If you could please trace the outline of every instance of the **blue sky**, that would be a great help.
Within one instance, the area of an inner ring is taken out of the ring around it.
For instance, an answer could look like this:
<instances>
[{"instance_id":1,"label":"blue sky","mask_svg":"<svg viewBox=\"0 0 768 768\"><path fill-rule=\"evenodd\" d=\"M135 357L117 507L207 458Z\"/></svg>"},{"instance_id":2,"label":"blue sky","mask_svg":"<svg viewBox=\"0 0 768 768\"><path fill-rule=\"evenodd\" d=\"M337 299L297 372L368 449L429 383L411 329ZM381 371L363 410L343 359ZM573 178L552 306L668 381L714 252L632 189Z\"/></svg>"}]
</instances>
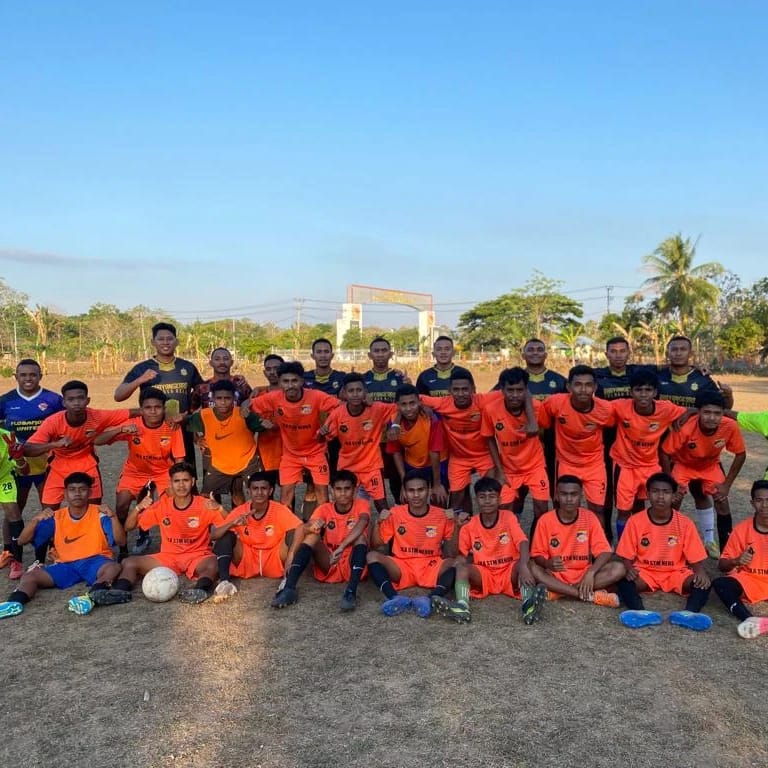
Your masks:
<instances>
[{"instance_id":1,"label":"blue sky","mask_svg":"<svg viewBox=\"0 0 768 768\"><path fill-rule=\"evenodd\" d=\"M674 231L699 238L699 261L718 260L748 283L766 275L768 75L768 5L760 2L507 2L334 3L6 3L0 13L3 42L0 61L0 277L38 302L76 313L97 302L164 307L183 319L236 315L290 323L294 297L304 297L307 321L332 320L350 282L433 293L439 322L454 323L459 311L527 282L535 268L564 282L564 291L585 302L587 318L598 318L606 307L606 285L613 285L613 309L645 279L640 259ZM395 307L379 312L378 321L395 326L412 322L411 312Z\"/></svg>"}]
</instances>

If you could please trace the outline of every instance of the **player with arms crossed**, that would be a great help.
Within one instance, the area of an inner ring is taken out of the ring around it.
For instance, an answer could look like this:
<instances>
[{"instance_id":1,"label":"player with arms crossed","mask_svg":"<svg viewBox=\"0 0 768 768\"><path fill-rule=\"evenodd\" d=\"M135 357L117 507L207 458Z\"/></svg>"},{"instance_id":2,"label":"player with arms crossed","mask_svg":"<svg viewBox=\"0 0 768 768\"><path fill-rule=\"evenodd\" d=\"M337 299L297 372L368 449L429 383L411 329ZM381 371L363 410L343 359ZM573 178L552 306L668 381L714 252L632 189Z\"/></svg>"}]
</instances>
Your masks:
<instances>
[{"instance_id":1,"label":"player with arms crossed","mask_svg":"<svg viewBox=\"0 0 768 768\"><path fill-rule=\"evenodd\" d=\"M381 512L370 541L375 549L368 552L367 559L370 577L386 599L380 608L386 616L396 616L412 608L422 618L430 617L432 611L431 596L445 597L455 581L453 559L456 555L458 529L455 525L452 511L429 505L430 491L428 482L418 473L407 473L403 482L407 503ZM408 597L399 595L398 591L410 587L424 587L432 590L430 596ZM378 551L390 543L392 555Z\"/></svg>"},{"instance_id":2,"label":"player with arms crossed","mask_svg":"<svg viewBox=\"0 0 768 768\"><path fill-rule=\"evenodd\" d=\"M537 582L544 585L554 598L563 596L608 607L619 607L618 596L607 590L625 576L626 570L623 564L612 560L612 550L595 514L581 506L582 482L577 476L563 474L557 479L555 492L557 507L542 516L532 538L530 570Z\"/></svg>"},{"instance_id":3,"label":"player with arms crossed","mask_svg":"<svg viewBox=\"0 0 768 768\"><path fill-rule=\"evenodd\" d=\"M63 479L65 507L55 511L46 507L29 521L19 537L20 544L53 541L60 559L57 563L26 571L19 584L4 603L0 603L0 618L18 615L35 595L38 589L52 588L67 589L84 581L91 587L89 595L71 598L68 604L68 609L80 615L89 613L95 604L104 605L127 602L131 595L110 594L109 586L117 578L121 568L113 557L112 546L125 544L125 532L117 517L108 507L91 504L89 498L94 479L84 472L73 472Z\"/></svg>"},{"instance_id":4,"label":"player with arms crossed","mask_svg":"<svg viewBox=\"0 0 768 768\"><path fill-rule=\"evenodd\" d=\"M628 609L619 616L625 626L636 628L661 624L663 620L658 612L645 610L639 593L645 591L665 591L688 596L684 610L671 613L668 618L670 623L698 631L710 629L712 619L701 611L708 599L711 584L704 567L707 560L707 553L692 521L673 508L672 502L677 488L675 480L667 473L656 473L647 480L647 489L650 505L648 509L631 517L617 546L616 553L626 567L626 576L617 585L620 598Z\"/></svg>"}]
</instances>

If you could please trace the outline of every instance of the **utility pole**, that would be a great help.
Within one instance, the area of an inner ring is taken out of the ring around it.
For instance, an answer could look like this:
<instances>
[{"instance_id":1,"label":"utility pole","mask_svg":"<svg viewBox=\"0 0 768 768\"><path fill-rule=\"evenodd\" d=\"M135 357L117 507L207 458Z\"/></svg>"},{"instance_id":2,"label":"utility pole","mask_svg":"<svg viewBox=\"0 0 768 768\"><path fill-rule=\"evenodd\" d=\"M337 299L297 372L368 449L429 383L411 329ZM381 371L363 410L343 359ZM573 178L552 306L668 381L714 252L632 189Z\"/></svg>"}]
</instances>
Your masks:
<instances>
[{"instance_id":1,"label":"utility pole","mask_svg":"<svg viewBox=\"0 0 768 768\"><path fill-rule=\"evenodd\" d=\"M295 298L296 317L295 336L295 356L298 357L299 345L299 338L301 330L301 313L305 298Z\"/></svg>"},{"instance_id":2,"label":"utility pole","mask_svg":"<svg viewBox=\"0 0 768 768\"><path fill-rule=\"evenodd\" d=\"M611 314L611 307L613 291L615 286L611 285L605 286L606 290L606 303L607 301L606 308L607 314Z\"/></svg>"}]
</instances>

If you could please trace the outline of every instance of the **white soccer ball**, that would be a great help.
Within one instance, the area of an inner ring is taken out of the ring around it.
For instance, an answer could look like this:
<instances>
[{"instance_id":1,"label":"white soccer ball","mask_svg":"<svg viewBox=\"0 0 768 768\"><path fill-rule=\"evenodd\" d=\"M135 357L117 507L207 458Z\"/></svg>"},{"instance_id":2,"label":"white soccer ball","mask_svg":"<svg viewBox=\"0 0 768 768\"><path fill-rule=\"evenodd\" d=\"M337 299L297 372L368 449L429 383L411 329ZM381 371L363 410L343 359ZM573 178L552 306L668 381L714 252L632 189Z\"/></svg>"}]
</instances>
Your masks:
<instances>
[{"instance_id":1,"label":"white soccer ball","mask_svg":"<svg viewBox=\"0 0 768 768\"><path fill-rule=\"evenodd\" d=\"M152 602L165 602L171 599L177 594L179 587L179 580L177 574L169 568L165 567L156 567L148 572L143 578L142 585L142 590L145 597Z\"/></svg>"}]
</instances>

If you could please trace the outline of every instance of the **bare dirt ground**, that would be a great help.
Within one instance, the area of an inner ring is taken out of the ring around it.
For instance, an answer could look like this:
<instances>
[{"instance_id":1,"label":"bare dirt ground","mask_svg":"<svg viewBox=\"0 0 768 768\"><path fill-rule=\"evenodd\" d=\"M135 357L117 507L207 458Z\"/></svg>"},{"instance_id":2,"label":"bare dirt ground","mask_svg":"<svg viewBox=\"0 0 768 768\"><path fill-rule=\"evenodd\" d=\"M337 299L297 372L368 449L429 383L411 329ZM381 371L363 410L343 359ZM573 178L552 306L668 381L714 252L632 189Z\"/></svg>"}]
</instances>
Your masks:
<instances>
[{"instance_id":1,"label":"bare dirt ground","mask_svg":"<svg viewBox=\"0 0 768 768\"><path fill-rule=\"evenodd\" d=\"M134 602L78 617L66 611L66 600L78 590L41 592L22 616L2 622L4 738L0 747L0 765L12 767L273 768L345 766L483 766L489 768L524 766L595 766L760 767L768 765L764 666L767 638L742 642L735 633L735 623L713 594L708 610L716 624L710 633L696 634L667 625L634 632L619 626L615 610L564 601L546 605L542 623L526 628L519 619L519 604L502 597L473 602L473 624L464 626L409 615L388 619L379 614L379 596L369 583L361 587L359 608L352 616L338 613L339 587L318 585L304 575L300 603L279 613L268 608L276 584L259 580L243 582L238 596L224 605L150 604L136 591ZM736 521L750 514L748 488L768 464L768 446L763 438L747 434L750 457L731 498ZM732 377L738 410L764 410L768 404L766 380ZM111 447L100 452L109 501L125 448ZM93 382L93 405L111 408L115 378ZM680 606L680 598L653 596L646 603L665 612ZM49 376L45 385L55 389L65 377ZM0 590L11 590L6 571L1 572ZM479 388L485 389L491 375L480 377Z\"/></svg>"}]
</instances>

